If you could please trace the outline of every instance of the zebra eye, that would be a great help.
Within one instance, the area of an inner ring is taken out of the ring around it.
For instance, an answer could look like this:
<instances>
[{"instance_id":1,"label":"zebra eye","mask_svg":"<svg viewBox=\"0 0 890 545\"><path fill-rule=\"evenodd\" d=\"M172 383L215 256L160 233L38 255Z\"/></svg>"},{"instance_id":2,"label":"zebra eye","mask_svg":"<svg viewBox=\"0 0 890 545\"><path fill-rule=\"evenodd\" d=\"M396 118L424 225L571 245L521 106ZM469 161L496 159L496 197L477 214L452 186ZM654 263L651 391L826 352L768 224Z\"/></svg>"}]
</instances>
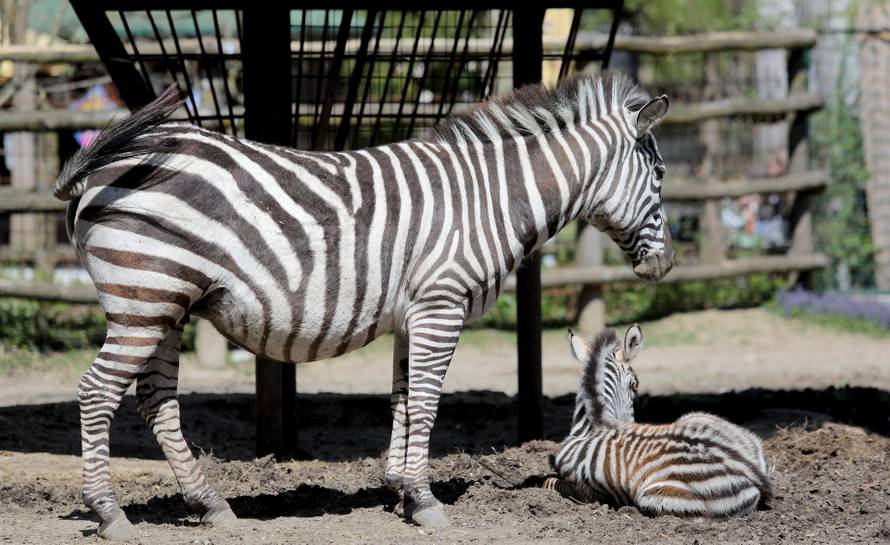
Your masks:
<instances>
[{"instance_id":1,"label":"zebra eye","mask_svg":"<svg viewBox=\"0 0 890 545\"><path fill-rule=\"evenodd\" d=\"M655 176L657 180L662 180L663 177L665 173L665 166L662 164L656 164L655 167Z\"/></svg>"}]
</instances>

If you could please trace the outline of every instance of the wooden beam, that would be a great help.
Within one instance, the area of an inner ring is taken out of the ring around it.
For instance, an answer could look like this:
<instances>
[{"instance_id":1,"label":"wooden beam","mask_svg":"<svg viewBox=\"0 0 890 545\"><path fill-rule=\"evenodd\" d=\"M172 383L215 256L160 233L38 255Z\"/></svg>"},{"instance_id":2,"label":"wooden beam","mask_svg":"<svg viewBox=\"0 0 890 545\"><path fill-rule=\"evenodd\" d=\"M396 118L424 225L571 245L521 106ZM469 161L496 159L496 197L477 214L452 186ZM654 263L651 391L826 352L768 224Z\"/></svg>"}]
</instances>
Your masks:
<instances>
[{"instance_id":1,"label":"wooden beam","mask_svg":"<svg viewBox=\"0 0 890 545\"><path fill-rule=\"evenodd\" d=\"M812 47L816 43L817 32L808 28L781 32L714 32L677 36L656 36L616 35L614 49L634 53L663 56L670 55L702 53L712 51L748 51L764 49L791 49ZM47 64L70 63L98 63L101 59L92 45L63 44L46 46L16 45L0 46L0 61L7 60L15 62ZM579 33L575 45L575 51L602 50L607 46L608 33ZM425 50L430 48L437 53L450 52L454 40L450 38L422 38L418 45ZM335 41L310 40L303 44L305 52L332 51ZM490 39L472 38L467 43L469 53L488 52L491 46ZM201 50L196 40L180 39L180 47L184 54L200 54ZM564 40L545 39L543 43L546 53L560 53L565 46ZM395 45L395 39L381 39L379 49L380 54L389 54ZM162 53L158 44L146 44L140 47L140 53L154 55ZM511 53L513 49L513 39L507 37L504 41L504 53ZM226 45L231 46L234 54L239 54L239 43L234 40L227 40ZM347 42L347 46L351 51L357 48L360 40L352 39ZM216 51L210 50L208 55L218 55ZM172 50L172 43L164 42Z\"/></svg>"},{"instance_id":2,"label":"wooden beam","mask_svg":"<svg viewBox=\"0 0 890 545\"><path fill-rule=\"evenodd\" d=\"M65 45L40 46L28 45L8 45L0 46L0 61L6 60L18 63L53 64L64 63L100 63L100 57L92 45Z\"/></svg>"},{"instance_id":3,"label":"wooden beam","mask_svg":"<svg viewBox=\"0 0 890 545\"><path fill-rule=\"evenodd\" d=\"M99 303L95 288L91 285L64 285L15 281L0 279L0 296L9 297L16 297L48 301L81 304L90 304Z\"/></svg>"},{"instance_id":4,"label":"wooden beam","mask_svg":"<svg viewBox=\"0 0 890 545\"><path fill-rule=\"evenodd\" d=\"M827 185L829 177L828 172L823 170L813 170L771 178L748 178L723 181L709 179L699 180L688 178L677 178L667 177L662 187L662 198L669 201L698 201L708 199L717 199L725 197L738 197L749 194L768 193L779 193L792 191L815 190L823 189Z\"/></svg>"},{"instance_id":5,"label":"wooden beam","mask_svg":"<svg viewBox=\"0 0 890 545\"><path fill-rule=\"evenodd\" d=\"M803 93L776 100L745 97L738 97L698 103L673 105L664 120L666 124L690 124L721 117L749 116L776 117L794 113L814 111L823 107L823 100L815 94ZM23 110L6 112L0 118L0 132L102 129L112 121L127 116L129 111L123 109L104 112L80 112L58 109L46 109L44 110ZM398 108L398 103L385 103L382 107L382 114L387 115L396 115ZM418 105L418 113L422 115L432 115L439 107L435 105ZM330 105L332 117L342 115L345 107L339 102ZM301 105L301 115L307 115L312 105ZM456 104L453 111L458 112L466 109L469 105Z\"/></svg>"},{"instance_id":6,"label":"wooden beam","mask_svg":"<svg viewBox=\"0 0 890 545\"><path fill-rule=\"evenodd\" d=\"M799 29L779 32L747 32L743 31L733 32L713 32L676 36L656 36L616 35L614 49L633 53L655 55L659 56L727 51L748 51L764 49L794 49L811 47L815 45L817 37L816 31L811 29ZM578 36L576 43L576 50L592 49L597 50L604 49L608 36L601 33L583 33Z\"/></svg>"},{"instance_id":7,"label":"wooden beam","mask_svg":"<svg viewBox=\"0 0 890 545\"><path fill-rule=\"evenodd\" d=\"M32 190L15 187L0 187L0 213L33 212L61 212L67 209L67 202L56 199L49 191Z\"/></svg>"},{"instance_id":8,"label":"wooden beam","mask_svg":"<svg viewBox=\"0 0 890 545\"><path fill-rule=\"evenodd\" d=\"M0 248L0 263L35 263L41 256L41 252L4 246ZM71 264L78 264L79 260L74 250L74 247L70 245L60 245L55 247L52 252L52 256L56 263Z\"/></svg>"},{"instance_id":9,"label":"wooden beam","mask_svg":"<svg viewBox=\"0 0 890 545\"><path fill-rule=\"evenodd\" d=\"M784 98L776 99L765 99L753 97L735 97L691 104L682 104L672 105L663 123L676 125L697 123L705 120L724 117L753 116L765 117L782 116L791 113L808 112L821 109L824 104L822 98L815 94L809 93L797 93Z\"/></svg>"},{"instance_id":10,"label":"wooden beam","mask_svg":"<svg viewBox=\"0 0 890 545\"><path fill-rule=\"evenodd\" d=\"M122 109L103 112L81 112L58 109L47 109L45 110L15 110L5 111L0 118L0 132L25 131L32 132L66 130L102 129L112 121L127 116L128 112Z\"/></svg>"},{"instance_id":11,"label":"wooden beam","mask_svg":"<svg viewBox=\"0 0 890 545\"><path fill-rule=\"evenodd\" d=\"M700 280L711 280L735 277L759 273L783 273L819 269L828 265L828 258L821 254L806 255L764 256L730 260L713 264L677 265L659 284L676 283ZM639 280L629 267L567 267L546 270L542 272L541 287L553 287L569 285L597 283L626 283L635 282ZM516 280L512 276L507 279L505 290L511 291L516 289Z\"/></svg>"}]
</instances>

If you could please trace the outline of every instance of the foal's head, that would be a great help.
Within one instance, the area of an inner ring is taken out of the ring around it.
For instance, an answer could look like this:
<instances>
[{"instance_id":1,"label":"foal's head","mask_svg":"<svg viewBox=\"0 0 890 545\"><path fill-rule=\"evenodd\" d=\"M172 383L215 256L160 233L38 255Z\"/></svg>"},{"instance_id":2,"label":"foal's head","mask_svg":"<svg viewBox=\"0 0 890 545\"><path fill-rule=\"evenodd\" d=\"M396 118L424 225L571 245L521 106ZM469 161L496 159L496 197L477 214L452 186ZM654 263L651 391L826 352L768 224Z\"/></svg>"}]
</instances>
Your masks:
<instances>
[{"instance_id":1,"label":"foal's head","mask_svg":"<svg viewBox=\"0 0 890 545\"><path fill-rule=\"evenodd\" d=\"M622 343L614 331L606 328L590 344L569 330L569 339L572 352L576 359L585 366L578 398L585 403L590 420L594 423L630 423L634 421L634 412L633 405L637 392L639 381L630 363L640 351L642 344L642 334L639 325L632 325L626 332Z\"/></svg>"}]
</instances>

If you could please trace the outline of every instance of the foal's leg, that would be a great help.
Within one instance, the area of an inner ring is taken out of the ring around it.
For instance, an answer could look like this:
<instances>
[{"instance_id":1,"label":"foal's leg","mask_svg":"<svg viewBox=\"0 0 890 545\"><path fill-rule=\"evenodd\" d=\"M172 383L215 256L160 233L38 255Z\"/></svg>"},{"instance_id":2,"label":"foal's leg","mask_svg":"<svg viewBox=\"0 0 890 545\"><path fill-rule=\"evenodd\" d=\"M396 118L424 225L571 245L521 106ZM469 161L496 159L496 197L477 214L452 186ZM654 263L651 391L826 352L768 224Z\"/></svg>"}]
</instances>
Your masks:
<instances>
[{"instance_id":1,"label":"foal's leg","mask_svg":"<svg viewBox=\"0 0 890 545\"><path fill-rule=\"evenodd\" d=\"M195 459L181 431L177 389L182 326L178 325L168 335L148 362L144 371L137 379L136 398L137 408L156 437L179 483L187 506L190 510L202 514L202 523L223 525L235 521L236 517L225 500L209 485L203 472Z\"/></svg>"},{"instance_id":2,"label":"foal's leg","mask_svg":"<svg viewBox=\"0 0 890 545\"><path fill-rule=\"evenodd\" d=\"M464 309L440 303L431 303L424 306L414 308L408 319L409 341L408 395L407 406L409 429L404 477L405 511L418 524L431 527L443 527L449 524L441 502L430 491L428 469L429 440L436 416L442 385L465 319Z\"/></svg>"},{"instance_id":3,"label":"foal's leg","mask_svg":"<svg viewBox=\"0 0 890 545\"><path fill-rule=\"evenodd\" d=\"M396 512L402 515L404 508L403 480L405 468L408 427L407 412L409 349L407 335L402 333L396 333L393 354L393 371L391 401L391 410L393 419L392 432L385 473L385 485L398 494L398 503L396 507Z\"/></svg>"},{"instance_id":4,"label":"foal's leg","mask_svg":"<svg viewBox=\"0 0 890 545\"><path fill-rule=\"evenodd\" d=\"M83 481L82 498L85 504L97 513L101 520L98 536L111 539L126 539L134 535L134 529L121 509L111 487L110 471L109 434L111 422L124 394L133 382L143 371L148 360L167 335L168 329L176 324L176 319L167 317L140 321L138 317L123 318L119 315L109 314L109 328L105 342L93 364L83 376L78 386L81 424L83 469ZM125 325L113 320L131 322Z\"/></svg>"}]
</instances>

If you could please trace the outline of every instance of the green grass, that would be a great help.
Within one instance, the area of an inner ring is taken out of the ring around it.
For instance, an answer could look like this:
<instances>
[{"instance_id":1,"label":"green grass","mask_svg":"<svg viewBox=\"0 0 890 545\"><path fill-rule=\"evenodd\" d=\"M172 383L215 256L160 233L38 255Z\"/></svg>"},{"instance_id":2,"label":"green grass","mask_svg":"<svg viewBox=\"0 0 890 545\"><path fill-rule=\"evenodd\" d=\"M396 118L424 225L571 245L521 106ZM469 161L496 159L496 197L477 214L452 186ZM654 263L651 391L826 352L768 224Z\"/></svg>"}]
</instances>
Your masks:
<instances>
[{"instance_id":1,"label":"green grass","mask_svg":"<svg viewBox=\"0 0 890 545\"><path fill-rule=\"evenodd\" d=\"M67 351L47 352L24 348L16 347L0 344L0 375L9 375L24 371L31 373L47 370L58 371L58 370L85 371L96 356L97 348L72 349Z\"/></svg>"}]
</instances>

